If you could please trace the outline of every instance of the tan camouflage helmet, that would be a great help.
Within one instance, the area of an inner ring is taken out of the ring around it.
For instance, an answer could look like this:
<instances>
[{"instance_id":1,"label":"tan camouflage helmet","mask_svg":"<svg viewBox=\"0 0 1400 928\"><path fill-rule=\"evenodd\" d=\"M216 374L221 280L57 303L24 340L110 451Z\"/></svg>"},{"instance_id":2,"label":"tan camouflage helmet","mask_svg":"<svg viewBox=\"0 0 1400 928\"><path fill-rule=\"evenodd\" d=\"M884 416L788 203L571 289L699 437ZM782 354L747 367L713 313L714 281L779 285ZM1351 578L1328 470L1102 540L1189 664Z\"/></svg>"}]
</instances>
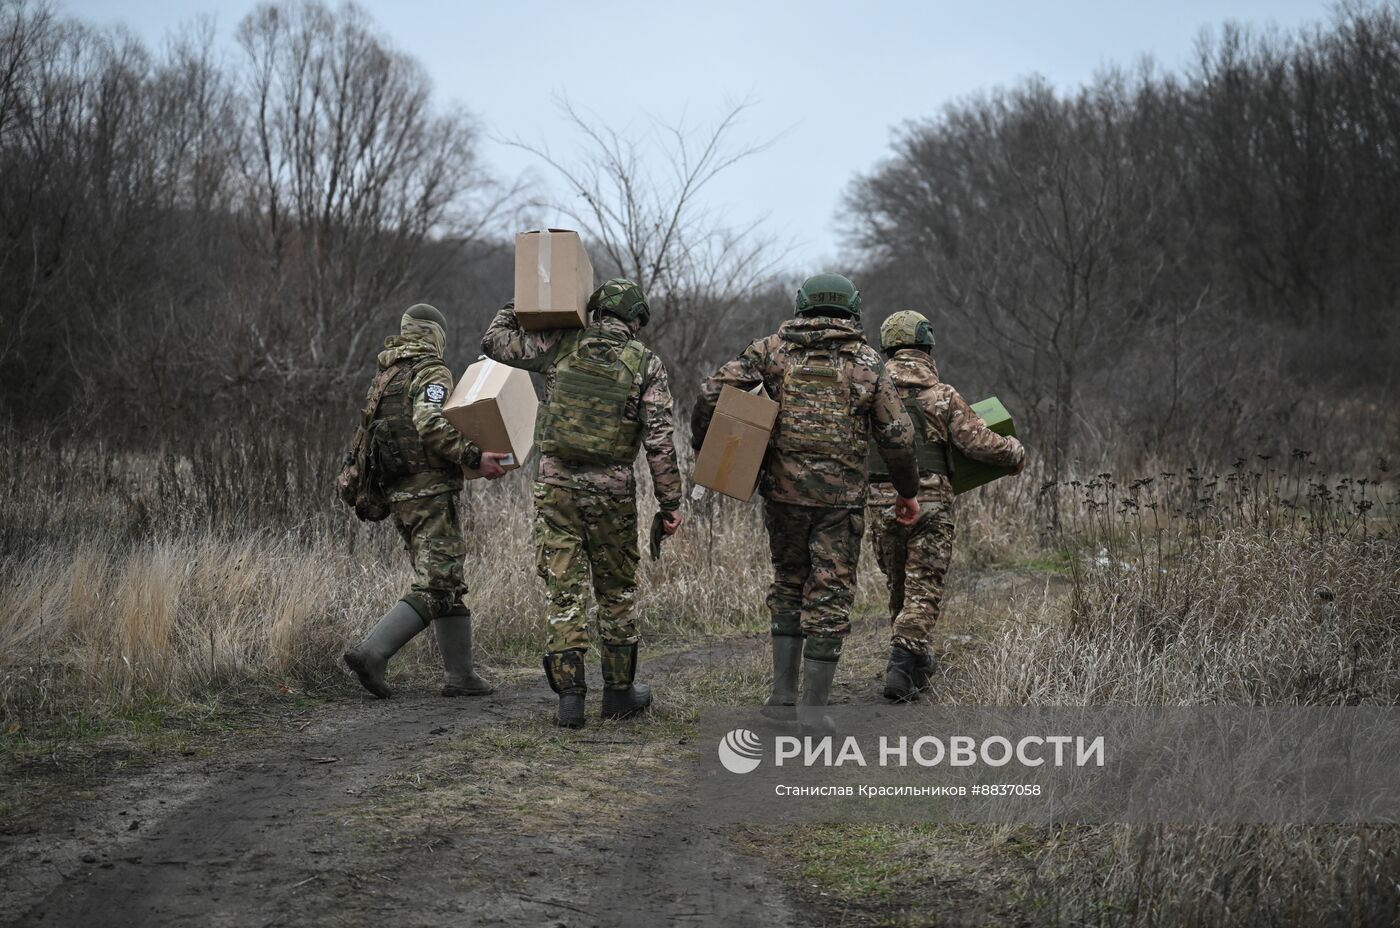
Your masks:
<instances>
[{"instance_id":1,"label":"tan camouflage helmet","mask_svg":"<svg viewBox=\"0 0 1400 928\"><path fill-rule=\"evenodd\" d=\"M907 347L930 349L934 347L935 341L931 324L925 316L913 310L903 310L890 315L882 324L880 330L881 349L888 352Z\"/></svg>"},{"instance_id":2,"label":"tan camouflage helmet","mask_svg":"<svg viewBox=\"0 0 1400 928\"><path fill-rule=\"evenodd\" d=\"M638 285L629 279L619 277L606 280L590 297L587 306L590 314L598 312L608 313L629 322L637 320L642 327L649 322L650 309L645 296Z\"/></svg>"}]
</instances>

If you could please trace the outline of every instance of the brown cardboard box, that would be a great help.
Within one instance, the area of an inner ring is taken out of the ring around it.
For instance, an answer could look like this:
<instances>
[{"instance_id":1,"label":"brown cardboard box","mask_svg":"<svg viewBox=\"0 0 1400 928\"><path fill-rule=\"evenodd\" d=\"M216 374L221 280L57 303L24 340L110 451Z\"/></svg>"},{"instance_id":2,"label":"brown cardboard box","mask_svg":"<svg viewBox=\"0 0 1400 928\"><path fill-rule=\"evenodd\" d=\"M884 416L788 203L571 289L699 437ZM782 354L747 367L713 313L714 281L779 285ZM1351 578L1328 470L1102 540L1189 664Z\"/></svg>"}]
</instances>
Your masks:
<instances>
[{"instance_id":1,"label":"brown cardboard box","mask_svg":"<svg viewBox=\"0 0 1400 928\"><path fill-rule=\"evenodd\" d=\"M484 451L511 453L514 458L503 465L509 470L523 465L532 450L538 400L528 372L490 360L481 360L471 365L456 384L452 393L443 406L443 416L460 432ZM480 472L463 468L467 479L479 479Z\"/></svg>"},{"instance_id":2,"label":"brown cardboard box","mask_svg":"<svg viewBox=\"0 0 1400 928\"><path fill-rule=\"evenodd\" d=\"M578 232L561 229L548 229L517 233L516 240L515 282L515 311L523 329L532 330L587 327L587 301L594 288L592 266Z\"/></svg>"},{"instance_id":3,"label":"brown cardboard box","mask_svg":"<svg viewBox=\"0 0 1400 928\"><path fill-rule=\"evenodd\" d=\"M752 496L767 449L770 435L779 410L779 404L770 399L760 386L754 394L726 385L722 390L704 441L695 462L692 478L695 483L739 500L746 501Z\"/></svg>"}]
</instances>

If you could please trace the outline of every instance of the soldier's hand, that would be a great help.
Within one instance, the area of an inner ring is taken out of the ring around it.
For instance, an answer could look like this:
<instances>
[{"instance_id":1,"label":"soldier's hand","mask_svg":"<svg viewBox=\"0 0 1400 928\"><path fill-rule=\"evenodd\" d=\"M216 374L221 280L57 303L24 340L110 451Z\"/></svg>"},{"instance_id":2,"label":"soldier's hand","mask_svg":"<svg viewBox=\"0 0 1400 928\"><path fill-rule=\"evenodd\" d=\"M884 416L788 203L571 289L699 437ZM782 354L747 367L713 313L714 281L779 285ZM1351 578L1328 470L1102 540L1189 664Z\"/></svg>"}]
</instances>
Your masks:
<instances>
[{"instance_id":1,"label":"soldier's hand","mask_svg":"<svg viewBox=\"0 0 1400 928\"><path fill-rule=\"evenodd\" d=\"M678 511L663 514L663 531L668 537L674 535L682 524L683 518Z\"/></svg>"},{"instance_id":2,"label":"soldier's hand","mask_svg":"<svg viewBox=\"0 0 1400 928\"><path fill-rule=\"evenodd\" d=\"M482 476L489 480L497 479L505 475L506 471L501 462L510 456L510 453L482 452L480 464L478 469Z\"/></svg>"},{"instance_id":3,"label":"soldier's hand","mask_svg":"<svg viewBox=\"0 0 1400 928\"><path fill-rule=\"evenodd\" d=\"M1017 440L1013 439L1020 451L1020 455L1016 465L1014 473L1018 475L1024 471L1028 460L1028 455L1024 445Z\"/></svg>"},{"instance_id":4,"label":"soldier's hand","mask_svg":"<svg viewBox=\"0 0 1400 928\"><path fill-rule=\"evenodd\" d=\"M918 519L920 512L920 507L917 499L912 498L898 497L895 504L895 516L898 523L905 526L912 526Z\"/></svg>"}]
</instances>

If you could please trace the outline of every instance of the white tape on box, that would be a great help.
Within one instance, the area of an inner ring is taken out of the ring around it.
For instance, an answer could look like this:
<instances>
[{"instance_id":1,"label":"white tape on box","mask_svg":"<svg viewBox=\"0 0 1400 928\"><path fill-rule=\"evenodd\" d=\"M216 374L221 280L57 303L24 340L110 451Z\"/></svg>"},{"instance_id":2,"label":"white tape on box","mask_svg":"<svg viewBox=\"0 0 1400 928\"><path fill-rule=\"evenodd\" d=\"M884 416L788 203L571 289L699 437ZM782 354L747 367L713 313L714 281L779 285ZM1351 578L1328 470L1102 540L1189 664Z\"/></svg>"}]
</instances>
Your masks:
<instances>
[{"instance_id":1,"label":"white tape on box","mask_svg":"<svg viewBox=\"0 0 1400 928\"><path fill-rule=\"evenodd\" d=\"M464 405L471 405L476 401L486 381L494 369L497 363L493 360L487 360L483 365L481 370L474 381L465 398Z\"/></svg>"},{"instance_id":2,"label":"white tape on box","mask_svg":"<svg viewBox=\"0 0 1400 928\"><path fill-rule=\"evenodd\" d=\"M538 281L538 288L537 295L539 308L543 310L553 309L551 288L550 265L552 255L551 234L547 227L540 230L537 267Z\"/></svg>"}]
</instances>

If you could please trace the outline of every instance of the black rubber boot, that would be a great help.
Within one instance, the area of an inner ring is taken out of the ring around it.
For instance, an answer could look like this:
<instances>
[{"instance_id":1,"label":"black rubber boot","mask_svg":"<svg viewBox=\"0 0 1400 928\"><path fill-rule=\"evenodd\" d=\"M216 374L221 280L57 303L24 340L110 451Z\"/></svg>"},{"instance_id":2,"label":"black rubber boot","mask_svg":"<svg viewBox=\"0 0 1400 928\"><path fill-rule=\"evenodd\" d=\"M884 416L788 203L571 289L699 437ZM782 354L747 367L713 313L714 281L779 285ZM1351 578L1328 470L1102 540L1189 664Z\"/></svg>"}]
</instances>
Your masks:
<instances>
[{"instance_id":1,"label":"black rubber boot","mask_svg":"<svg viewBox=\"0 0 1400 928\"><path fill-rule=\"evenodd\" d=\"M773 661L773 680L771 694L760 711L765 717L782 721L792 721L796 715L799 675L802 660L803 638L799 636L776 636L772 637Z\"/></svg>"},{"instance_id":2,"label":"black rubber boot","mask_svg":"<svg viewBox=\"0 0 1400 928\"><path fill-rule=\"evenodd\" d=\"M554 723L560 727L579 729L585 726L586 677L582 651L575 649L553 653L547 653L544 657L544 667L547 679L553 691L559 695L559 705Z\"/></svg>"},{"instance_id":3,"label":"black rubber boot","mask_svg":"<svg viewBox=\"0 0 1400 928\"><path fill-rule=\"evenodd\" d=\"M650 685L634 683L638 657L638 647L637 643L619 644L604 642L600 650L604 688L601 715L603 719L622 719L638 714L651 705L652 699Z\"/></svg>"},{"instance_id":4,"label":"black rubber boot","mask_svg":"<svg viewBox=\"0 0 1400 928\"><path fill-rule=\"evenodd\" d=\"M805 659L803 663L801 700L797 710L797 717L802 734L817 737L834 734L835 727L831 719L823 710L828 704L838 662Z\"/></svg>"},{"instance_id":5,"label":"black rubber boot","mask_svg":"<svg viewBox=\"0 0 1400 928\"><path fill-rule=\"evenodd\" d=\"M487 695L493 692L491 685L473 671L472 620L469 610L449 614L438 619L434 623L437 640L444 664L444 685L440 693L446 697Z\"/></svg>"},{"instance_id":6,"label":"black rubber boot","mask_svg":"<svg viewBox=\"0 0 1400 928\"><path fill-rule=\"evenodd\" d=\"M389 659L414 637L426 628L428 624L414 607L401 599L390 611L380 618L368 636L360 644L344 653L343 660L357 676L362 686L378 698L387 699L393 695L384 678Z\"/></svg>"},{"instance_id":7,"label":"black rubber boot","mask_svg":"<svg viewBox=\"0 0 1400 928\"><path fill-rule=\"evenodd\" d=\"M916 701L922 691L927 689L933 668L933 660L930 654L917 654L897 645L893 645L887 666L883 694L885 698L898 702Z\"/></svg>"}]
</instances>

